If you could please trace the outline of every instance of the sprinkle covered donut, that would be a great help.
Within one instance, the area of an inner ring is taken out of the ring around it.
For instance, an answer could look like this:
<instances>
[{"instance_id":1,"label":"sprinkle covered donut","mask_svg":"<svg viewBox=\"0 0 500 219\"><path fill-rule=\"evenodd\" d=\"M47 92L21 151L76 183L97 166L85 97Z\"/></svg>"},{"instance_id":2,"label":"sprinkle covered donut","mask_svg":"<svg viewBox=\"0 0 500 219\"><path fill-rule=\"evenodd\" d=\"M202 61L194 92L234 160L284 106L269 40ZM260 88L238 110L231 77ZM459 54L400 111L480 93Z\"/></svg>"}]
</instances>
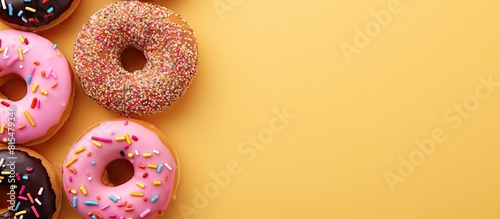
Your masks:
<instances>
[{"instance_id":1,"label":"sprinkle covered donut","mask_svg":"<svg viewBox=\"0 0 500 219\"><path fill-rule=\"evenodd\" d=\"M48 29L58 24L68 17L74 10L81 0L0 0L0 18L3 23L13 28L23 30L36 31L40 31Z\"/></svg>"},{"instance_id":2,"label":"sprinkle covered donut","mask_svg":"<svg viewBox=\"0 0 500 219\"><path fill-rule=\"evenodd\" d=\"M157 113L166 109L183 95L188 89L197 70L198 56L197 42L194 32L180 16L167 8L158 5L136 1L126 1L109 4L91 16L79 33L74 48L74 55L75 71L86 94L89 98L94 100L103 107L117 114L131 117L135 117ZM143 69L129 72L124 69L120 61L121 52L129 46L143 52L147 62Z\"/></svg>"},{"instance_id":3,"label":"sprinkle covered donut","mask_svg":"<svg viewBox=\"0 0 500 219\"><path fill-rule=\"evenodd\" d=\"M4 203L9 203L7 207L0 210L0 218L5 219L32 219L56 219L60 210L61 198L61 194L60 185L56 173L48 161L39 154L31 150L17 146L14 150L9 149L5 146L0 146L0 188L5 189L7 191L7 200L0 200Z\"/></svg>"},{"instance_id":4,"label":"sprinkle covered donut","mask_svg":"<svg viewBox=\"0 0 500 219\"><path fill-rule=\"evenodd\" d=\"M63 163L63 185L70 205L84 218L90 217L95 218L143 218L150 219L162 214L166 209L176 190L179 172L177 157L173 148L164 135L152 125L146 122L135 120L116 120L102 122L93 126L77 140L70 150ZM133 174L130 180L120 185L113 184L108 173L123 173L127 170L122 166L109 170L108 165L117 160L128 162L133 166Z\"/></svg>"},{"instance_id":5,"label":"sprinkle covered donut","mask_svg":"<svg viewBox=\"0 0 500 219\"><path fill-rule=\"evenodd\" d=\"M33 33L13 30L0 31L0 85L7 83L14 77L22 78L26 84L26 94L22 99L15 101L7 99L7 97L0 93L0 139L2 144L21 144L25 146L41 143L51 137L64 123L68 117L71 110L74 96L73 75L67 60L55 44L44 38Z\"/></svg>"}]
</instances>

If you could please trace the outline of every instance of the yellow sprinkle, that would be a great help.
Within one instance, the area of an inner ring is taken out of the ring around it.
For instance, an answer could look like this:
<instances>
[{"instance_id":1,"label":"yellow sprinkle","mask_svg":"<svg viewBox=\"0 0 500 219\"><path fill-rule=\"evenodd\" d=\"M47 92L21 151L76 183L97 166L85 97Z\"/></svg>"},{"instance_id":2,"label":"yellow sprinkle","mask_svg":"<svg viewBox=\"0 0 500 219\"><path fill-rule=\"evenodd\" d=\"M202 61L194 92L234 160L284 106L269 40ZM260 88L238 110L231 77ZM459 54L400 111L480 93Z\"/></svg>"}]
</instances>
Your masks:
<instances>
[{"instance_id":1,"label":"yellow sprinkle","mask_svg":"<svg viewBox=\"0 0 500 219\"><path fill-rule=\"evenodd\" d=\"M24 59L23 55L22 50L21 48L18 48L18 52L20 60L23 61Z\"/></svg>"},{"instance_id":2,"label":"yellow sprinkle","mask_svg":"<svg viewBox=\"0 0 500 219\"><path fill-rule=\"evenodd\" d=\"M86 188L82 185L80 188L81 191L84 196L85 194L86 196L87 192Z\"/></svg>"},{"instance_id":3,"label":"yellow sprinkle","mask_svg":"<svg viewBox=\"0 0 500 219\"><path fill-rule=\"evenodd\" d=\"M74 151L74 154L77 154L82 152L85 151L85 147L81 147L77 149Z\"/></svg>"},{"instance_id":4,"label":"yellow sprinkle","mask_svg":"<svg viewBox=\"0 0 500 219\"><path fill-rule=\"evenodd\" d=\"M2 171L1 174L4 175L8 175L11 173L8 171Z\"/></svg>"},{"instance_id":5,"label":"yellow sprinkle","mask_svg":"<svg viewBox=\"0 0 500 219\"><path fill-rule=\"evenodd\" d=\"M142 197L145 195L143 193L137 192L130 192L131 197L132 196L138 197Z\"/></svg>"},{"instance_id":6,"label":"yellow sprinkle","mask_svg":"<svg viewBox=\"0 0 500 219\"><path fill-rule=\"evenodd\" d=\"M25 7L25 10L27 10L34 13L36 12L36 9L29 7Z\"/></svg>"},{"instance_id":7,"label":"yellow sprinkle","mask_svg":"<svg viewBox=\"0 0 500 219\"><path fill-rule=\"evenodd\" d=\"M74 157L65 164L65 167L68 167L76 161L77 161L78 157L74 156L76 157Z\"/></svg>"},{"instance_id":8,"label":"yellow sprinkle","mask_svg":"<svg viewBox=\"0 0 500 219\"><path fill-rule=\"evenodd\" d=\"M101 147L103 145L95 140L92 140L92 143L98 147Z\"/></svg>"},{"instance_id":9,"label":"yellow sprinkle","mask_svg":"<svg viewBox=\"0 0 500 219\"><path fill-rule=\"evenodd\" d=\"M32 92L35 93L39 85L38 83L35 83L33 87L32 88Z\"/></svg>"},{"instance_id":10,"label":"yellow sprinkle","mask_svg":"<svg viewBox=\"0 0 500 219\"><path fill-rule=\"evenodd\" d=\"M151 168L156 169L157 167L157 165L155 164L148 164L148 168Z\"/></svg>"},{"instance_id":11,"label":"yellow sprinkle","mask_svg":"<svg viewBox=\"0 0 500 219\"><path fill-rule=\"evenodd\" d=\"M27 110L24 110L24 113L27 118L32 126L33 126L34 128L35 124L33 120Z\"/></svg>"},{"instance_id":12,"label":"yellow sprinkle","mask_svg":"<svg viewBox=\"0 0 500 219\"><path fill-rule=\"evenodd\" d=\"M125 134L125 137L127 144L131 145L130 144L132 143L128 134Z\"/></svg>"},{"instance_id":13,"label":"yellow sprinkle","mask_svg":"<svg viewBox=\"0 0 500 219\"><path fill-rule=\"evenodd\" d=\"M128 157L131 158L135 155L132 153L128 153Z\"/></svg>"},{"instance_id":14,"label":"yellow sprinkle","mask_svg":"<svg viewBox=\"0 0 500 219\"><path fill-rule=\"evenodd\" d=\"M161 185L161 181L153 181L153 184L156 185Z\"/></svg>"},{"instance_id":15,"label":"yellow sprinkle","mask_svg":"<svg viewBox=\"0 0 500 219\"><path fill-rule=\"evenodd\" d=\"M3 123L0 128L0 134L3 134L5 130L5 125L6 127L5 123Z\"/></svg>"},{"instance_id":16,"label":"yellow sprinkle","mask_svg":"<svg viewBox=\"0 0 500 219\"><path fill-rule=\"evenodd\" d=\"M121 137L115 137L115 140L120 141L126 140L125 139L125 137L123 136L119 136Z\"/></svg>"},{"instance_id":17,"label":"yellow sprinkle","mask_svg":"<svg viewBox=\"0 0 500 219\"><path fill-rule=\"evenodd\" d=\"M3 48L0 48L0 52L3 52Z\"/></svg>"},{"instance_id":18,"label":"yellow sprinkle","mask_svg":"<svg viewBox=\"0 0 500 219\"><path fill-rule=\"evenodd\" d=\"M21 43L24 44L24 37L21 35L18 36L18 37Z\"/></svg>"},{"instance_id":19,"label":"yellow sprinkle","mask_svg":"<svg viewBox=\"0 0 500 219\"><path fill-rule=\"evenodd\" d=\"M76 196L77 192L77 191L72 189L71 191L70 189L70 193L75 194Z\"/></svg>"},{"instance_id":20,"label":"yellow sprinkle","mask_svg":"<svg viewBox=\"0 0 500 219\"><path fill-rule=\"evenodd\" d=\"M23 211L19 211L15 213L15 217L16 216L22 215L27 213L27 211L25 210L21 210Z\"/></svg>"},{"instance_id":21,"label":"yellow sprinkle","mask_svg":"<svg viewBox=\"0 0 500 219\"><path fill-rule=\"evenodd\" d=\"M57 56L61 56L60 52L58 51L56 52Z\"/></svg>"},{"instance_id":22,"label":"yellow sprinkle","mask_svg":"<svg viewBox=\"0 0 500 219\"><path fill-rule=\"evenodd\" d=\"M141 182L136 182L136 185L139 187L144 189L145 188L144 184L140 183Z\"/></svg>"},{"instance_id":23,"label":"yellow sprinkle","mask_svg":"<svg viewBox=\"0 0 500 219\"><path fill-rule=\"evenodd\" d=\"M147 158L152 156L152 154L150 153L145 153L144 152L143 157Z\"/></svg>"}]
</instances>

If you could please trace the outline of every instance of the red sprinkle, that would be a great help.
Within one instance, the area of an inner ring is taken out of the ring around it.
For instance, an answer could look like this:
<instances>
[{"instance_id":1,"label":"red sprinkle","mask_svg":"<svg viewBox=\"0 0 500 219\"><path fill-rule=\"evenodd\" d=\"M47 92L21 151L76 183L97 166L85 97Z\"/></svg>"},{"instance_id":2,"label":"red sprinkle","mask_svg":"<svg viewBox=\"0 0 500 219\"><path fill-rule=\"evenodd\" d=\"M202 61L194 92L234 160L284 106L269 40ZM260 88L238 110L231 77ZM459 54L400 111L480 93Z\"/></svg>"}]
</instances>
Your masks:
<instances>
[{"instance_id":1,"label":"red sprinkle","mask_svg":"<svg viewBox=\"0 0 500 219\"><path fill-rule=\"evenodd\" d=\"M143 173L142 177L145 178L148 176L148 173Z\"/></svg>"},{"instance_id":2,"label":"red sprinkle","mask_svg":"<svg viewBox=\"0 0 500 219\"><path fill-rule=\"evenodd\" d=\"M138 141L138 139L135 135L131 135L133 136L131 137L134 141Z\"/></svg>"},{"instance_id":3,"label":"red sprinkle","mask_svg":"<svg viewBox=\"0 0 500 219\"><path fill-rule=\"evenodd\" d=\"M46 14L45 13L44 18L47 18L53 16L53 13L48 13L50 14Z\"/></svg>"},{"instance_id":4,"label":"red sprinkle","mask_svg":"<svg viewBox=\"0 0 500 219\"><path fill-rule=\"evenodd\" d=\"M29 45L29 42L27 38L24 38L24 43L27 45Z\"/></svg>"},{"instance_id":5,"label":"red sprinkle","mask_svg":"<svg viewBox=\"0 0 500 219\"><path fill-rule=\"evenodd\" d=\"M34 97L31 104L31 108L34 109L36 105L37 101L37 100L36 96L35 99Z\"/></svg>"},{"instance_id":6,"label":"red sprinkle","mask_svg":"<svg viewBox=\"0 0 500 219\"><path fill-rule=\"evenodd\" d=\"M0 72L4 69L0 67Z\"/></svg>"},{"instance_id":7,"label":"red sprinkle","mask_svg":"<svg viewBox=\"0 0 500 219\"><path fill-rule=\"evenodd\" d=\"M1 101L1 104L8 107L10 106L10 104L4 101Z\"/></svg>"}]
</instances>

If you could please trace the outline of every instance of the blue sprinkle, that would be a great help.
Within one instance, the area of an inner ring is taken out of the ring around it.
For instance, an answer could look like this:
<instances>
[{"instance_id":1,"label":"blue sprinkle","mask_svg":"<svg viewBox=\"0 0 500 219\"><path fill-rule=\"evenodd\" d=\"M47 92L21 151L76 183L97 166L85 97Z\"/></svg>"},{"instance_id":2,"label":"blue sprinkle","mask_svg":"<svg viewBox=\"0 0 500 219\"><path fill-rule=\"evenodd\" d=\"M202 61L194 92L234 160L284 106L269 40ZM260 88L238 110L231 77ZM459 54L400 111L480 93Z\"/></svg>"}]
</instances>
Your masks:
<instances>
[{"instance_id":1,"label":"blue sprinkle","mask_svg":"<svg viewBox=\"0 0 500 219\"><path fill-rule=\"evenodd\" d=\"M94 215L92 215L92 219L99 219Z\"/></svg>"},{"instance_id":2,"label":"blue sprinkle","mask_svg":"<svg viewBox=\"0 0 500 219\"><path fill-rule=\"evenodd\" d=\"M28 3L32 1L30 0L24 0L24 2Z\"/></svg>"},{"instance_id":3,"label":"blue sprinkle","mask_svg":"<svg viewBox=\"0 0 500 219\"><path fill-rule=\"evenodd\" d=\"M95 166L96 162L94 161L92 161L91 164L93 166Z\"/></svg>"},{"instance_id":4,"label":"blue sprinkle","mask_svg":"<svg viewBox=\"0 0 500 219\"><path fill-rule=\"evenodd\" d=\"M22 177L22 179L26 181L29 180L29 177L25 175L25 176Z\"/></svg>"},{"instance_id":5,"label":"blue sprinkle","mask_svg":"<svg viewBox=\"0 0 500 219\"><path fill-rule=\"evenodd\" d=\"M48 10L47 8L47 13L52 13L54 10L53 6L52 8L51 6Z\"/></svg>"},{"instance_id":6,"label":"blue sprinkle","mask_svg":"<svg viewBox=\"0 0 500 219\"><path fill-rule=\"evenodd\" d=\"M14 211L18 211L18 210L20 206L21 202L20 201L18 202L17 203L15 207Z\"/></svg>"},{"instance_id":7,"label":"blue sprinkle","mask_svg":"<svg viewBox=\"0 0 500 219\"><path fill-rule=\"evenodd\" d=\"M163 167L163 164L160 164L157 168L156 172L157 170L157 173L160 173Z\"/></svg>"},{"instance_id":8,"label":"blue sprinkle","mask_svg":"<svg viewBox=\"0 0 500 219\"><path fill-rule=\"evenodd\" d=\"M84 201L84 204L87 205L98 206L98 202L94 201Z\"/></svg>"},{"instance_id":9,"label":"blue sprinkle","mask_svg":"<svg viewBox=\"0 0 500 219\"><path fill-rule=\"evenodd\" d=\"M26 82L27 80L27 84L30 84L32 79L32 75L28 75Z\"/></svg>"},{"instance_id":10,"label":"blue sprinkle","mask_svg":"<svg viewBox=\"0 0 500 219\"><path fill-rule=\"evenodd\" d=\"M9 16L12 16L13 14L13 8L12 4L8 4L8 12Z\"/></svg>"},{"instance_id":11,"label":"blue sprinkle","mask_svg":"<svg viewBox=\"0 0 500 219\"><path fill-rule=\"evenodd\" d=\"M156 202L159 197L160 196L156 195L152 198L151 199L152 204L153 203Z\"/></svg>"},{"instance_id":12,"label":"blue sprinkle","mask_svg":"<svg viewBox=\"0 0 500 219\"><path fill-rule=\"evenodd\" d=\"M109 196L109 197L112 201L116 203L118 199L112 195Z\"/></svg>"},{"instance_id":13,"label":"blue sprinkle","mask_svg":"<svg viewBox=\"0 0 500 219\"><path fill-rule=\"evenodd\" d=\"M24 11L20 10L17 15L19 17L21 17L23 13L23 12Z\"/></svg>"},{"instance_id":14,"label":"blue sprinkle","mask_svg":"<svg viewBox=\"0 0 500 219\"><path fill-rule=\"evenodd\" d=\"M74 195L73 200L72 206L75 208L77 207L77 199L79 199L75 196Z\"/></svg>"},{"instance_id":15,"label":"blue sprinkle","mask_svg":"<svg viewBox=\"0 0 500 219\"><path fill-rule=\"evenodd\" d=\"M52 48L54 50L58 49L57 48L57 44L54 44Z\"/></svg>"}]
</instances>

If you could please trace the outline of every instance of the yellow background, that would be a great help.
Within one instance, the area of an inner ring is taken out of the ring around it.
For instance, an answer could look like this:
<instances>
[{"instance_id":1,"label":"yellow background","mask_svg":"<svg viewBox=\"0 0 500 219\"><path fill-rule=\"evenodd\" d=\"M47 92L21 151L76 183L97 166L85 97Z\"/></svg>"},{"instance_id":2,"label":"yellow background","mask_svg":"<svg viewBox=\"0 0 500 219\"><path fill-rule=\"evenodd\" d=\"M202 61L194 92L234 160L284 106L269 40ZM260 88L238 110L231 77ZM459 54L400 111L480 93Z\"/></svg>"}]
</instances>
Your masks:
<instances>
[{"instance_id":1,"label":"yellow background","mask_svg":"<svg viewBox=\"0 0 500 219\"><path fill-rule=\"evenodd\" d=\"M198 37L200 59L199 70L190 91L165 113L141 118L154 124L166 133L178 152L182 169L177 198L161 218L325 218L500 218L500 134L500 91L492 91L489 98L480 101L456 129L451 128L456 123L445 120L444 114L455 105L474 100L475 88L482 86L479 77L500 81L500 27L500 2L495 0L473 1L400 0L400 13L392 14L391 21L370 39L369 45L350 56L349 63L339 46L343 43L354 45L357 27L363 29L376 20L370 13L388 9L390 0L350 1L200 0L196 1L168 0L160 3L181 14L191 25ZM78 85L73 111L66 125L49 141L33 148L41 153L58 169L72 143L89 126L98 121L116 117L86 98ZM40 34L57 43L68 58L72 57L72 45L81 26L91 14L112 0L83 0L74 14L59 26ZM408 161L410 154L420 153L415 141L430 138L435 129L443 131L447 138L418 166L392 189L384 176L388 171L397 175L401 157ZM210 174L226 170L228 164L239 164L225 187L209 191L211 198L201 201L198 192L215 186ZM249 146L248 138L261 134L267 142L258 151ZM283 126L274 113L285 109L296 117ZM60 218L78 218L64 197ZM282 129L268 133L274 121ZM216 11L214 4L225 7L225 11ZM251 158L248 151L256 152Z\"/></svg>"}]
</instances>

